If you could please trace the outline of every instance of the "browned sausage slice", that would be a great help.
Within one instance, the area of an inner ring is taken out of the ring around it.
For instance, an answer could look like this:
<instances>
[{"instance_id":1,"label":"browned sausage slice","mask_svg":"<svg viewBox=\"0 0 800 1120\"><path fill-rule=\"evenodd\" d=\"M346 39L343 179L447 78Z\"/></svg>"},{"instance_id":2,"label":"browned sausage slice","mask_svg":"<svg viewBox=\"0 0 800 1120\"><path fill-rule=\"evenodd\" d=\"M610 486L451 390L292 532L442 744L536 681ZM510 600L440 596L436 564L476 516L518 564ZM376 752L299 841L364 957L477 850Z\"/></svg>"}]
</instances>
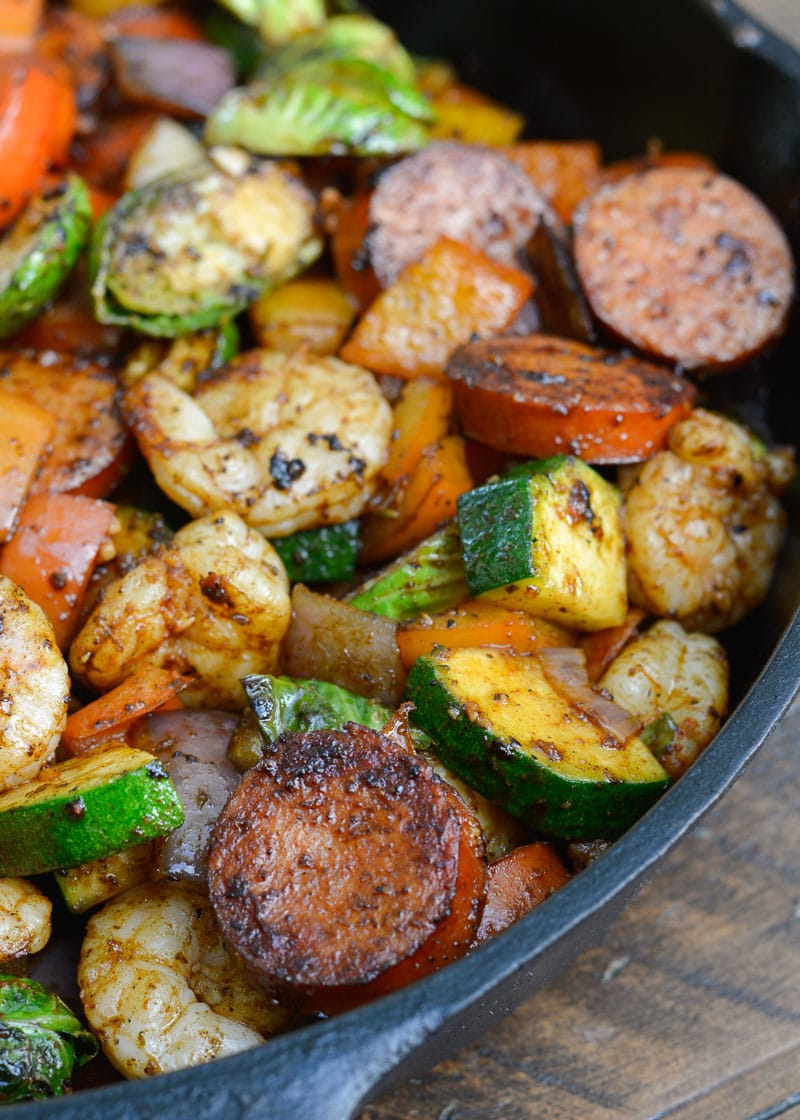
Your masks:
<instances>
[{"instance_id":1,"label":"browned sausage slice","mask_svg":"<svg viewBox=\"0 0 800 1120\"><path fill-rule=\"evenodd\" d=\"M790 249L781 229L762 203L733 179L700 168L670 167L629 176L596 192L580 206L575 216L575 256L579 275L592 309L602 323L624 341L648 353L690 369L730 367L744 362L775 340L783 331L793 293L794 273Z\"/></svg>"},{"instance_id":2,"label":"browned sausage slice","mask_svg":"<svg viewBox=\"0 0 800 1120\"><path fill-rule=\"evenodd\" d=\"M367 239L370 261L383 288L393 283L404 267L420 258L441 236L473 245L495 260L512 267L518 266L517 256L536 229L546 204L524 171L499 150L449 141L435 143L393 165L381 176L371 198L369 209L370 230Z\"/></svg>"},{"instance_id":3,"label":"browned sausage slice","mask_svg":"<svg viewBox=\"0 0 800 1120\"><path fill-rule=\"evenodd\" d=\"M648 458L664 445L671 426L690 411L697 393L693 384L670 369L628 354L614 353L571 340L543 334L476 340L455 351L446 370L453 385L455 409L466 435L498 450L536 458L569 453L595 464L636 462Z\"/></svg>"},{"instance_id":4,"label":"browned sausage slice","mask_svg":"<svg viewBox=\"0 0 800 1120\"><path fill-rule=\"evenodd\" d=\"M453 803L458 796L435 776L427 762L379 733L352 724L339 731L320 731L287 736L245 776L218 820L208 853L210 897L225 939L261 982L306 996L321 988L341 995L342 986L365 985L411 958L448 920L464 887L460 882L461 814ZM471 934L481 913L474 901ZM485 887L485 864L479 875L480 898Z\"/></svg>"}]
</instances>

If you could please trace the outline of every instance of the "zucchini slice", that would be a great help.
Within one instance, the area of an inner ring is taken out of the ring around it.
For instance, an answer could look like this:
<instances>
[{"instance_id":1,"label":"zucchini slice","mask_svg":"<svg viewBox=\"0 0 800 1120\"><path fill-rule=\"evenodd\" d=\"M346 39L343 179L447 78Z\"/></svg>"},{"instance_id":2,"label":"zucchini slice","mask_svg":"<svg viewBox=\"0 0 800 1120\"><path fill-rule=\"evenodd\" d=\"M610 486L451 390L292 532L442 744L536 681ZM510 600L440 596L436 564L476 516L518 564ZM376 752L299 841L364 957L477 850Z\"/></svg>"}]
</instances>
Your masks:
<instances>
[{"instance_id":1,"label":"zucchini slice","mask_svg":"<svg viewBox=\"0 0 800 1120\"><path fill-rule=\"evenodd\" d=\"M344 598L349 605L391 619L400 620L417 617L426 612L435 613L456 606L467 597L467 591L458 528L455 522L451 522L371 577Z\"/></svg>"},{"instance_id":2,"label":"zucchini slice","mask_svg":"<svg viewBox=\"0 0 800 1120\"><path fill-rule=\"evenodd\" d=\"M96 224L90 244L89 269L91 290L96 316L103 323L127 325L153 336L174 337L229 321L270 286L280 283L311 263L322 249L314 228L314 199L300 179L274 161L249 162L240 169L230 157L230 170L201 168L167 177L124 195Z\"/></svg>"},{"instance_id":3,"label":"zucchini slice","mask_svg":"<svg viewBox=\"0 0 800 1120\"><path fill-rule=\"evenodd\" d=\"M623 624L627 610L626 570L621 514L621 498L618 489L580 459L570 456L556 456L522 464L497 480L463 494L458 498L458 517L467 582L471 596L480 595L547 620L586 632Z\"/></svg>"},{"instance_id":4,"label":"zucchini slice","mask_svg":"<svg viewBox=\"0 0 800 1120\"><path fill-rule=\"evenodd\" d=\"M121 746L98 751L45 768L34 780L0 795L0 876L28 876L83 864L166 834L183 822L183 808L177 793L162 764L147 752Z\"/></svg>"},{"instance_id":5,"label":"zucchini slice","mask_svg":"<svg viewBox=\"0 0 800 1120\"><path fill-rule=\"evenodd\" d=\"M0 338L7 338L34 319L49 301L56 296L67 279L88 236L91 219L91 208L87 187L77 175L70 174L54 189L32 201L13 226L0 240Z\"/></svg>"},{"instance_id":6,"label":"zucchini slice","mask_svg":"<svg viewBox=\"0 0 800 1120\"><path fill-rule=\"evenodd\" d=\"M68 910L76 914L84 913L128 889L148 880L151 876L154 860L153 845L148 842L75 867L56 870L54 877Z\"/></svg>"},{"instance_id":7,"label":"zucchini slice","mask_svg":"<svg viewBox=\"0 0 800 1120\"><path fill-rule=\"evenodd\" d=\"M270 541L283 562L291 582L311 583L350 580L354 575L360 547L360 523L356 518L346 522L297 532L289 536Z\"/></svg>"},{"instance_id":8,"label":"zucchini slice","mask_svg":"<svg viewBox=\"0 0 800 1120\"><path fill-rule=\"evenodd\" d=\"M433 737L439 757L459 776L491 800L542 833L566 839L614 838L626 830L670 785L669 777L638 735L618 741L607 728L553 686L536 655L522 657L495 649L454 649L419 658L412 667L407 684L407 696L415 705L414 721Z\"/></svg>"}]
</instances>

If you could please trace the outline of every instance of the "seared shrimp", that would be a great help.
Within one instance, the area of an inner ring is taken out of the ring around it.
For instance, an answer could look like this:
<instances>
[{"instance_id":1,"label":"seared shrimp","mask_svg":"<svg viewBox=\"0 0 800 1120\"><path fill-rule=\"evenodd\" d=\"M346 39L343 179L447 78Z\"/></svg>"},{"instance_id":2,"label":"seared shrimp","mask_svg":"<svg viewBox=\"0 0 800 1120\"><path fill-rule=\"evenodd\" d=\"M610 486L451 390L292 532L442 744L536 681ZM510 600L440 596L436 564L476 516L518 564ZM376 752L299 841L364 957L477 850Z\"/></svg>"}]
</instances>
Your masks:
<instances>
[{"instance_id":1,"label":"seared shrimp","mask_svg":"<svg viewBox=\"0 0 800 1120\"><path fill-rule=\"evenodd\" d=\"M109 902L89 920L78 967L80 991L86 1017L109 1061L127 1078L139 1078L191 1066L251 1048L268 1036L290 1025L290 1013L274 999L252 988L227 953L216 929L211 908L204 894L183 884L153 883L135 887Z\"/></svg>"},{"instance_id":2,"label":"seared shrimp","mask_svg":"<svg viewBox=\"0 0 800 1120\"><path fill-rule=\"evenodd\" d=\"M716 734L727 711L729 678L727 656L720 642L707 634L687 633L677 622L661 620L628 644L614 660L598 684L622 707L641 718L645 725L667 712L676 725L675 737L658 759L673 777L679 776L695 759Z\"/></svg>"},{"instance_id":3,"label":"seared shrimp","mask_svg":"<svg viewBox=\"0 0 800 1120\"><path fill-rule=\"evenodd\" d=\"M239 709L246 703L239 679L249 673L272 673L277 665L279 644L290 622L289 584L283 564L271 545L233 513L227 512L194 521L180 529L170 542L109 585L73 642L70 653L73 674L101 692L113 688L144 663L175 669L194 679L182 698L188 705Z\"/></svg>"},{"instance_id":4,"label":"seared shrimp","mask_svg":"<svg viewBox=\"0 0 800 1120\"><path fill-rule=\"evenodd\" d=\"M714 633L735 623L766 596L787 520L778 498L794 474L793 454L787 450L768 452L734 421L697 409L689 418L676 424L669 436L669 447L642 465L619 472L625 497L625 520L630 600L656 616L678 619L686 629Z\"/></svg>"},{"instance_id":5,"label":"seared shrimp","mask_svg":"<svg viewBox=\"0 0 800 1120\"><path fill-rule=\"evenodd\" d=\"M0 791L9 789L32 779L53 756L66 722L70 687L67 666L58 648L52 626L41 609L28 598L19 586L4 576L0 576Z\"/></svg>"},{"instance_id":6,"label":"seared shrimp","mask_svg":"<svg viewBox=\"0 0 800 1120\"><path fill-rule=\"evenodd\" d=\"M51 933L51 903L33 884L24 879L14 878L0 878L0 963L40 951L47 943Z\"/></svg>"},{"instance_id":7,"label":"seared shrimp","mask_svg":"<svg viewBox=\"0 0 800 1120\"><path fill-rule=\"evenodd\" d=\"M342 522L361 513L373 492L375 479L386 458L392 427L392 412L371 372L329 357L254 349L201 383L191 396L160 374L148 374L129 389L124 398L124 410L159 485L175 502L195 516L226 508L233 509L249 524L271 538L328 523Z\"/></svg>"}]
</instances>

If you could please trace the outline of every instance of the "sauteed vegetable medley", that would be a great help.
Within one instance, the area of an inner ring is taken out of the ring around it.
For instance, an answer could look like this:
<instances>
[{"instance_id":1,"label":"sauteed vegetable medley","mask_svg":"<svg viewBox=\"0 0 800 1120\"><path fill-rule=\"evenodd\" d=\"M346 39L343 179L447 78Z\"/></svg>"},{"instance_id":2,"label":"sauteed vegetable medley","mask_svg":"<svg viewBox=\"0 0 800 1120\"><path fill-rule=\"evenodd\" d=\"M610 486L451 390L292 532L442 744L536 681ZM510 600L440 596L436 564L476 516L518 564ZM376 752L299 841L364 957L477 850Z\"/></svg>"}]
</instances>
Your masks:
<instances>
[{"instance_id":1,"label":"sauteed vegetable medley","mask_svg":"<svg viewBox=\"0 0 800 1120\"><path fill-rule=\"evenodd\" d=\"M120 0L75 0L42 8L40 0L0 1L0 1102L69 1092L75 1070L98 1052L124 1077L145 1077L236 1052L321 1015L333 1015L408 984L482 945L579 873L677 781L718 732L730 702L726 633L766 597L785 531L781 496L795 475L795 452L712 407L713 386L771 349L783 334L794 298L794 267L784 234L760 201L698 153L653 150L623 163L605 163L596 142L526 139L523 117L464 83L448 62L412 57L390 29L362 10L315 0L223 0L227 6L139 6ZM70 1008L29 973L78 924L77 1002Z\"/></svg>"}]
</instances>

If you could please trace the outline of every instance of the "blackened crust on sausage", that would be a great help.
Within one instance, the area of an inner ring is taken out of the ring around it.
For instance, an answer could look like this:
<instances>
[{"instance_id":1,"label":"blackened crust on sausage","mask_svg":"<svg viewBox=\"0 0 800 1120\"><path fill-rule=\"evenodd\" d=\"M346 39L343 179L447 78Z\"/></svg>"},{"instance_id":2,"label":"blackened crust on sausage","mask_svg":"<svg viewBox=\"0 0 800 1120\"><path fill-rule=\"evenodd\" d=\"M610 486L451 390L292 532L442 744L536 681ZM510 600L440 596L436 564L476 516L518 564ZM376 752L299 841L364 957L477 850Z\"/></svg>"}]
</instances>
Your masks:
<instances>
[{"instance_id":1,"label":"blackened crust on sausage","mask_svg":"<svg viewBox=\"0 0 800 1120\"><path fill-rule=\"evenodd\" d=\"M694 385L670 369L628 354L619 354L553 336L535 334L527 336L477 340L458 349L451 358L447 370L449 378L470 388L480 385L500 393L512 393L518 403L524 404L526 398L547 403L552 410L563 413L576 409L619 409L622 402L625 408L664 416L679 403L695 397ZM596 378L596 370L613 369L615 374L606 381ZM630 393L620 394L620 379L627 380ZM586 389L591 382L591 395Z\"/></svg>"},{"instance_id":2,"label":"blackened crust on sausage","mask_svg":"<svg viewBox=\"0 0 800 1120\"><path fill-rule=\"evenodd\" d=\"M448 914L457 884L460 824L448 791L425 762L378 733L349 724L341 731L323 731L287 736L245 776L217 822L209 850L209 891L222 935L257 978L268 985L290 989L364 984L415 952Z\"/></svg>"},{"instance_id":3,"label":"blackened crust on sausage","mask_svg":"<svg viewBox=\"0 0 800 1120\"><path fill-rule=\"evenodd\" d=\"M575 257L580 280L595 316L618 338L658 358L679 364L685 369L730 367L743 363L776 340L785 326L794 288L794 268L787 240L771 214L751 193L730 178L699 168L660 168L627 177L594 193L575 214Z\"/></svg>"},{"instance_id":4,"label":"blackened crust on sausage","mask_svg":"<svg viewBox=\"0 0 800 1120\"><path fill-rule=\"evenodd\" d=\"M403 268L419 258L442 236L471 244L495 260L512 267L519 267L518 255L533 234L547 205L525 173L501 152L479 146L447 141L433 144L392 166L382 175L372 195L369 209L370 229L366 239L372 266L383 288L393 283Z\"/></svg>"}]
</instances>

